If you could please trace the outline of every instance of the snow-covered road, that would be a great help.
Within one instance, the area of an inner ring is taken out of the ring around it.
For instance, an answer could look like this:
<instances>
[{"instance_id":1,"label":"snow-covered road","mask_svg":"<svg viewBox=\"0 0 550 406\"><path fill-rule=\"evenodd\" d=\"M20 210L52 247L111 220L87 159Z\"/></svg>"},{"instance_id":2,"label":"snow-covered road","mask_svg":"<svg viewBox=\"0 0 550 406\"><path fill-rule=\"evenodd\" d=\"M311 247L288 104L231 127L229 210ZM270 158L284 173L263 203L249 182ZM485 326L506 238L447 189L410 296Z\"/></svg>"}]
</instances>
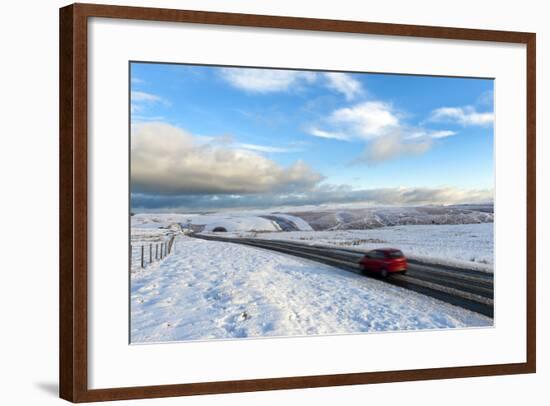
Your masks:
<instances>
[{"instance_id":1,"label":"snow-covered road","mask_svg":"<svg viewBox=\"0 0 550 406\"><path fill-rule=\"evenodd\" d=\"M252 337L332 334L440 328L492 326L492 319L386 283L313 262L242 245L201 240L179 236L176 241L175 252L164 260L143 269L134 269L131 275L131 342L136 343Z\"/></svg>"}]
</instances>

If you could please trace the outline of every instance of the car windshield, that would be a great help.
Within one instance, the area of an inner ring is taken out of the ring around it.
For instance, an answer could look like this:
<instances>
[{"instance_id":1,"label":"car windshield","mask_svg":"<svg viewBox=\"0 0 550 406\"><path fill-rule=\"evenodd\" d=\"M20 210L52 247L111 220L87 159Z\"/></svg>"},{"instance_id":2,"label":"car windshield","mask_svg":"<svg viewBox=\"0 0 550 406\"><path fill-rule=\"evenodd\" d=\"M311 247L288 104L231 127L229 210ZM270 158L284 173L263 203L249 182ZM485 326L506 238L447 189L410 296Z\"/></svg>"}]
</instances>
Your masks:
<instances>
[{"instance_id":1,"label":"car windshield","mask_svg":"<svg viewBox=\"0 0 550 406\"><path fill-rule=\"evenodd\" d=\"M394 251L387 252L387 257L390 258L400 258L404 256L402 252L398 250Z\"/></svg>"}]
</instances>

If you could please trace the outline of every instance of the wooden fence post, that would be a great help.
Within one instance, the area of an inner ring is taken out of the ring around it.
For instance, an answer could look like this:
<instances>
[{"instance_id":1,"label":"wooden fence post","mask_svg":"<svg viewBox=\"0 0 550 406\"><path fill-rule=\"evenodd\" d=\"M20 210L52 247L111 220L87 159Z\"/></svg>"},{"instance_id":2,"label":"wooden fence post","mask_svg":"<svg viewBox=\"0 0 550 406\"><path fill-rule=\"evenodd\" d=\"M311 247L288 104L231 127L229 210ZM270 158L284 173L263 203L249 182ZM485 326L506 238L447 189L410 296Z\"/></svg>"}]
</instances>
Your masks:
<instances>
[{"instance_id":1,"label":"wooden fence post","mask_svg":"<svg viewBox=\"0 0 550 406\"><path fill-rule=\"evenodd\" d=\"M168 244L168 253L169 255L172 251L173 245L175 238L175 237L173 234Z\"/></svg>"},{"instance_id":2,"label":"wooden fence post","mask_svg":"<svg viewBox=\"0 0 550 406\"><path fill-rule=\"evenodd\" d=\"M152 244L150 244L149 255L149 262L151 265L152 261Z\"/></svg>"},{"instance_id":3,"label":"wooden fence post","mask_svg":"<svg viewBox=\"0 0 550 406\"><path fill-rule=\"evenodd\" d=\"M141 268L144 268L144 247L142 244L141 249Z\"/></svg>"},{"instance_id":4,"label":"wooden fence post","mask_svg":"<svg viewBox=\"0 0 550 406\"><path fill-rule=\"evenodd\" d=\"M155 259L158 260L158 244L159 243L155 244Z\"/></svg>"}]
</instances>

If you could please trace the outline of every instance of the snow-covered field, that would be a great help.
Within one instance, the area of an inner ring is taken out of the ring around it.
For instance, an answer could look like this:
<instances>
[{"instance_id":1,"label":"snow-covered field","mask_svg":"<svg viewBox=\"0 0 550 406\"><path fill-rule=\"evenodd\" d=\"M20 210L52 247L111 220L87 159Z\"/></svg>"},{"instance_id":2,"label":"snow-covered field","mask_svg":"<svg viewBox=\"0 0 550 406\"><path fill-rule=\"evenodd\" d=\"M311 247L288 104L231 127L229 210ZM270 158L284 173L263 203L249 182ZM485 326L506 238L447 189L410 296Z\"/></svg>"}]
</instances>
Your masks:
<instances>
[{"instance_id":1,"label":"snow-covered field","mask_svg":"<svg viewBox=\"0 0 550 406\"><path fill-rule=\"evenodd\" d=\"M227 236L295 241L313 245L323 245L343 247L362 250L368 250L377 248L390 247L401 249L407 257L428 261L434 263L453 265L490 272L493 270L493 223L483 223L479 224L433 225L409 225L377 228L368 230L316 231L307 231L276 233L261 233L241 232L223 234Z\"/></svg>"},{"instance_id":2,"label":"snow-covered field","mask_svg":"<svg viewBox=\"0 0 550 406\"><path fill-rule=\"evenodd\" d=\"M235 211L237 212L228 212L196 214L154 214L142 213L134 215L131 219L133 228L147 228L166 227L176 223L184 226L191 225L198 231L211 231L217 227L222 227L228 231L283 231L280 222L275 221L279 219L286 222L290 221L296 230L312 230L308 223L298 217L286 214L248 211L244 212Z\"/></svg>"},{"instance_id":3,"label":"snow-covered field","mask_svg":"<svg viewBox=\"0 0 550 406\"><path fill-rule=\"evenodd\" d=\"M386 283L313 262L241 245L195 239L178 234L174 252L162 261L154 263L145 268L133 268L131 275L131 343L235 338L357 333L365 332L491 326L492 319ZM146 227L138 231L133 228L132 233L142 233L137 241L144 241Z\"/></svg>"}]
</instances>

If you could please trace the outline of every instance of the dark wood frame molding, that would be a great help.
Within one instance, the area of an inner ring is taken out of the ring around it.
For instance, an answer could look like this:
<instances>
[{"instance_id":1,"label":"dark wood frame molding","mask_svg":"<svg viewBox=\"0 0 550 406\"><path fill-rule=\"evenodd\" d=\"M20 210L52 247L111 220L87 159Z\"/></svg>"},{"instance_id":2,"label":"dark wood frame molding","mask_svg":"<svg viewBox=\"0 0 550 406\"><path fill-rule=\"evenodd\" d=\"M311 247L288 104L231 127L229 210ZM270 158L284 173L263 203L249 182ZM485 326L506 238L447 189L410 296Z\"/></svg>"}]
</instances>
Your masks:
<instances>
[{"instance_id":1,"label":"dark wood frame molding","mask_svg":"<svg viewBox=\"0 0 550 406\"><path fill-rule=\"evenodd\" d=\"M436 379L531 373L536 371L536 123L536 35L531 33L392 24L256 15L85 4L74 4L60 9L60 254L60 378L60 397L73 402L99 401L286 389ZM89 17L96 17L255 27L369 34L462 40L485 41L527 44L527 90L526 108L527 116L527 197L527 261L526 266L527 298L526 362L522 363L393 371L213 382L201 382L184 384L101 389L88 389L87 378L87 203L87 23Z\"/></svg>"}]
</instances>

